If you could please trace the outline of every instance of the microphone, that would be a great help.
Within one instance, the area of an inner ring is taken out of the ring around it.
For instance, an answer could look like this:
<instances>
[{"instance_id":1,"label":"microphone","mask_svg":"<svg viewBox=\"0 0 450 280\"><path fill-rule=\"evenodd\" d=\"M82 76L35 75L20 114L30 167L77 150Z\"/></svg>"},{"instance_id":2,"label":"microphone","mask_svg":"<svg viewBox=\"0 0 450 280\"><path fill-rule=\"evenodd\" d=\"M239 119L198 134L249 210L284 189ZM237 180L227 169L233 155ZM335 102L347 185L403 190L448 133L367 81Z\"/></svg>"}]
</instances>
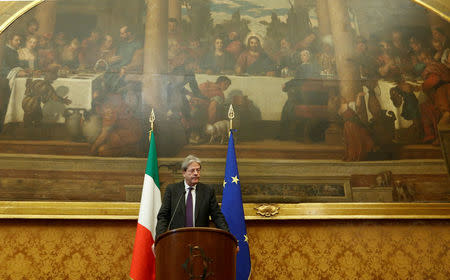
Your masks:
<instances>
[{"instance_id":1,"label":"microphone","mask_svg":"<svg viewBox=\"0 0 450 280\"><path fill-rule=\"evenodd\" d=\"M181 200L181 198L185 196L186 190L184 190L182 194L180 196L178 200L177 204L170 220L166 230L167 232L170 228L170 226L175 215Z\"/></svg>"}]
</instances>

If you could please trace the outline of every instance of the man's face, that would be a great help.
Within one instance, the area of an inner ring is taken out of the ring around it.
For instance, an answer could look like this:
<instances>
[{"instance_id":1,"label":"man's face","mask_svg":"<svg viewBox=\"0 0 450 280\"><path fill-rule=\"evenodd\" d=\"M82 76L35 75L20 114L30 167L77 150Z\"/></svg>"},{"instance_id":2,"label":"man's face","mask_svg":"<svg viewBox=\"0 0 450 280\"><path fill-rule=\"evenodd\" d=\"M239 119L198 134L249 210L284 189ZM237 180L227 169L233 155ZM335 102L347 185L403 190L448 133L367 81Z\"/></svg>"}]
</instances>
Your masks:
<instances>
[{"instance_id":1,"label":"man's face","mask_svg":"<svg viewBox=\"0 0 450 280\"><path fill-rule=\"evenodd\" d=\"M224 82L220 82L219 86L222 91L223 91L227 90L231 83L227 81L222 81Z\"/></svg>"},{"instance_id":2,"label":"man's face","mask_svg":"<svg viewBox=\"0 0 450 280\"><path fill-rule=\"evenodd\" d=\"M35 49L36 45L37 47L37 43L38 43L36 38L31 38L27 41L26 46L27 48L31 50L31 49Z\"/></svg>"},{"instance_id":3,"label":"man's face","mask_svg":"<svg viewBox=\"0 0 450 280\"><path fill-rule=\"evenodd\" d=\"M399 32L393 32L392 35L392 40L395 42L401 42L402 38L402 34Z\"/></svg>"},{"instance_id":4,"label":"man's face","mask_svg":"<svg viewBox=\"0 0 450 280\"><path fill-rule=\"evenodd\" d=\"M112 36L108 35L106 35L104 39L104 45L107 49L112 47L113 41L113 40Z\"/></svg>"},{"instance_id":5,"label":"man's face","mask_svg":"<svg viewBox=\"0 0 450 280\"><path fill-rule=\"evenodd\" d=\"M123 40L128 40L129 36L128 28L126 27L122 27L120 30L120 38Z\"/></svg>"},{"instance_id":6,"label":"man's face","mask_svg":"<svg viewBox=\"0 0 450 280\"><path fill-rule=\"evenodd\" d=\"M30 24L32 25L28 26L28 32L32 34L35 34L36 33L38 29L38 25L36 24Z\"/></svg>"},{"instance_id":7,"label":"man's face","mask_svg":"<svg viewBox=\"0 0 450 280\"><path fill-rule=\"evenodd\" d=\"M252 38L249 42L249 46L251 51L257 51L259 46L258 40L254 38Z\"/></svg>"},{"instance_id":8,"label":"man's face","mask_svg":"<svg viewBox=\"0 0 450 280\"><path fill-rule=\"evenodd\" d=\"M433 48L437 51L442 51L443 49L442 43L441 42L437 40L433 40L432 43Z\"/></svg>"},{"instance_id":9,"label":"man's face","mask_svg":"<svg viewBox=\"0 0 450 280\"><path fill-rule=\"evenodd\" d=\"M218 50L222 50L223 48L223 41L220 39L216 39L215 42L215 49Z\"/></svg>"},{"instance_id":10,"label":"man's face","mask_svg":"<svg viewBox=\"0 0 450 280\"><path fill-rule=\"evenodd\" d=\"M10 41L11 48L12 46L14 49L18 49L21 43L20 37L16 35L16 36L13 37Z\"/></svg>"},{"instance_id":11,"label":"man's face","mask_svg":"<svg viewBox=\"0 0 450 280\"><path fill-rule=\"evenodd\" d=\"M310 56L309 52L305 51L302 51L300 54L301 62L304 63L308 63L309 61Z\"/></svg>"},{"instance_id":12,"label":"man's face","mask_svg":"<svg viewBox=\"0 0 450 280\"><path fill-rule=\"evenodd\" d=\"M199 163L193 162L187 167L186 171L183 171L183 175L188 186L193 186L199 183L200 177L201 167Z\"/></svg>"},{"instance_id":13,"label":"man's face","mask_svg":"<svg viewBox=\"0 0 450 280\"><path fill-rule=\"evenodd\" d=\"M362 53L366 51L367 49L367 47L365 43L363 42L358 42L356 48L356 49L358 53Z\"/></svg>"},{"instance_id":14,"label":"man's face","mask_svg":"<svg viewBox=\"0 0 450 280\"><path fill-rule=\"evenodd\" d=\"M90 36L92 41L97 41L99 38L99 33L97 32L91 32L91 36Z\"/></svg>"}]
</instances>

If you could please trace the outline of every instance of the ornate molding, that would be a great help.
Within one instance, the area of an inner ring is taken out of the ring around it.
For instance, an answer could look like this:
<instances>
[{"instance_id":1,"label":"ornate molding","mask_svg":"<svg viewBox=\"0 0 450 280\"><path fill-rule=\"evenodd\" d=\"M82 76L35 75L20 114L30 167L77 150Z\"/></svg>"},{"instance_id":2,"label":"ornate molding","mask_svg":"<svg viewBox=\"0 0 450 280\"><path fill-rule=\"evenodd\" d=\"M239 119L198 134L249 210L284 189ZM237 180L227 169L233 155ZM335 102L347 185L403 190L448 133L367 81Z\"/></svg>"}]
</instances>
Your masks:
<instances>
[{"instance_id":1,"label":"ornate molding","mask_svg":"<svg viewBox=\"0 0 450 280\"><path fill-rule=\"evenodd\" d=\"M254 208L256 210L256 214L260 215L264 217L271 217L276 215L279 213L280 207L276 205L270 204L263 204L259 206Z\"/></svg>"},{"instance_id":2,"label":"ornate molding","mask_svg":"<svg viewBox=\"0 0 450 280\"><path fill-rule=\"evenodd\" d=\"M299 220L322 219L450 219L450 203L312 203L278 204L272 207L260 208L262 204L248 203L244 203L244 212L247 220ZM34 202L14 201L0 201L0 219L95 219L122 220L134 220L138 218L139 208L140 203L114 202L46 202L38 201ZM255 211L259 207L261 212L268 214L263 216ZM277 210L279 214L275 214Z\"/></svg>"}]
</instances>

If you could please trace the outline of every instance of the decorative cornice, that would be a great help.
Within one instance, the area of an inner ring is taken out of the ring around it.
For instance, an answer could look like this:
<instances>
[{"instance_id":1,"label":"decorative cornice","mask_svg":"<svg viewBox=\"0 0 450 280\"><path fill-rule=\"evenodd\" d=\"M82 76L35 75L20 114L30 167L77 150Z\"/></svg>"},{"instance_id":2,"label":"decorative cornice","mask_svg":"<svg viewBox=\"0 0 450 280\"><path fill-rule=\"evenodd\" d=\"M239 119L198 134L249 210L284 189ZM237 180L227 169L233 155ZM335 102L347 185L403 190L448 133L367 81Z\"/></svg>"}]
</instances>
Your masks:
<instances>
[{"instance_id":1,"label":"decorative cornice","mask_svg":"<svg viewBox=\"0 0 450 280\"><path fill-rule=\"evenodd\" d=\"M244 209L246 220L289 220L334 219L450 219L450 203L309 203L287 204L271 204L270 209L276 209L276 211L269 211L267 215L261 215L258 209L264 208L264 204L250 203L244 203ZM0 219L95 219L122 220L137 220L139 211L139 203L113 202L46 202L38 201L34 202L14 201L9 202L3 201L0 204Z\"/></svg>"}]
</instances>

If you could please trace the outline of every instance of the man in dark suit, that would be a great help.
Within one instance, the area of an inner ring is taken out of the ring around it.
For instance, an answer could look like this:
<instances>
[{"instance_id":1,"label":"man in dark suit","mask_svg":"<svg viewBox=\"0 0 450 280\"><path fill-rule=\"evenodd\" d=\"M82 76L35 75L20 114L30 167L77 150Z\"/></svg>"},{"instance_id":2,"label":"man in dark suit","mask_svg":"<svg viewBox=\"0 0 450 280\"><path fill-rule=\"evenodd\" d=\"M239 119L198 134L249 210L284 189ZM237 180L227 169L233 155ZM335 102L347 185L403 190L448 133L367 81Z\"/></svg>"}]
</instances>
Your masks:
<instances>
[{"instance_id":1,"label":"man in dark suit","mask_svg":"<svg viewBox=\"0 0 450 280\"><path fill-rule=\"evenodd\" d=\"M157 217L156 237L168 230L184 227L209 227L209 216L218 228L227 231L229 231L227 222L218 205L215 195L214 189L207 185L199 183L201 168L201 160L194 156L190 155L183 160L182 166L184 181L169 185L166 190L163 199L162 204Z\"/></svg>"},{"instance_id":2,"label":"man in dark suit","mask_svg":"<svg viewBox=\"0 0 450 280\"><path fill-rule=\"evenodd\" d=\"M15 77L21 77L26 76L26 72L20 68L21 64L18 57L18 51L17 51L21 44L21 39L20 35L16 33L11 33L8 37L7 43L3 50L2 58L0 66L0 132L2 131L5 118L11 93L10 85L9 83L10 79L15 79Z\"/></svg>"}]
</instances>

